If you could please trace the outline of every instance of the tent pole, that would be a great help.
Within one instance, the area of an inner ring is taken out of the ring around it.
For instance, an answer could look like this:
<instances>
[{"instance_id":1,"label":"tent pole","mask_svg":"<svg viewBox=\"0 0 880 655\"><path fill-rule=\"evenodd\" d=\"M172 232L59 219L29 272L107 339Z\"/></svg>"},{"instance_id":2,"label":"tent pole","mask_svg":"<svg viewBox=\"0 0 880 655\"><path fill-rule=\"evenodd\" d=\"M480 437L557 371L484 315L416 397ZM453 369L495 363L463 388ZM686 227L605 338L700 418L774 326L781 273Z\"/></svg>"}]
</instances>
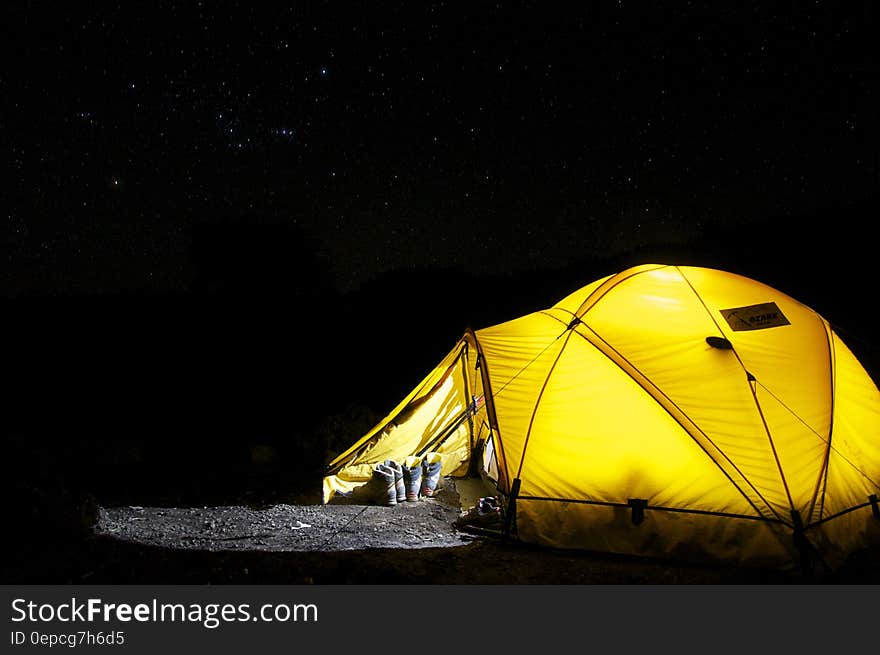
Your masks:
<instances>
[{"instance_id":1,"label":"tent pole","mask_svg":"<svg viewBox=\"0 0 880 655\"><path fill-rule=\"evenodd\" d=\"M505 507L504 526L504 537L510 537L512 532L515 528L516 502L520 490L521 480L517 476L513 481L509 495L507 499L507 506Z\"/></svg>"}]
</instances>

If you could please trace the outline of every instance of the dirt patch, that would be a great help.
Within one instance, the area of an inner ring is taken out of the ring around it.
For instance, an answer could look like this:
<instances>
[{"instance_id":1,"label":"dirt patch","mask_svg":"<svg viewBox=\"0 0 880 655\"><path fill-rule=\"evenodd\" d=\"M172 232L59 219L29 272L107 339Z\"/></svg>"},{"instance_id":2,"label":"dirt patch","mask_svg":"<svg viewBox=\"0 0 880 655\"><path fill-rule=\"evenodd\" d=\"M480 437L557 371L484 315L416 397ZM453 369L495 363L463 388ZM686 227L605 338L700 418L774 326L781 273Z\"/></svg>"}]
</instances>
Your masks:
<instances>
[{"instance_id":1,"label":"dirt patch","mask_svg":"<svg viewBox=\"0 0 880 655\"><path fill-rule=\"evenodd\" d=\"M234 505L191 507L102 507L92 537L69 555L71 563L62 569L58 552L47 553L47 565L55 567L51 579L66 575L68 582L104 584L548 584L640 584L656 585L845 583L850 584L876 584L880 579L879 554L868 552L831 578L820 580L805 578L795 571L782 571L619 556L603 553L554 550L488 536L478 536L456 528L456 521L470 506L475 489L449 479L436 497L389 507L363 504L356 498L339 498L332 504L278 502L261 506Z\"/></svg>"},{"instance_id":2,"label":"dirt patch","mask_svg":"<svg viewBox=\"0 0 880 655\"><path fill-rule=\"evenodd\" d=\"M453 526L461 511L458 494L451 480L436 496L391 506L367 505L341 499L329 505L299 505L279 504L265 508L233 506L189 508L159 507L119 507L102 509L95 534L147 546L205 551L286 551L325 552L381 548L402 549L451 547L463 545L463 536Z\"/></svg>"}]
</instances>

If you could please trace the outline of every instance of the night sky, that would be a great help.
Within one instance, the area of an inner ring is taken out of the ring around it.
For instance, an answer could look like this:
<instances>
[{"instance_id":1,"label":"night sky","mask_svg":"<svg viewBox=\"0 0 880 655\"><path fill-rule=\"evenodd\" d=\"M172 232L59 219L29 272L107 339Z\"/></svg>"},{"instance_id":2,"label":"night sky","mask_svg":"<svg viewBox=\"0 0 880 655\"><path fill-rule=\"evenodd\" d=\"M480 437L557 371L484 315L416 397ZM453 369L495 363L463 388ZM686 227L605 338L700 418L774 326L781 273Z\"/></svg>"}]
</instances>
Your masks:
<instances>
[{"instance_id":1,"label":"night sky","mask_svg":"<svg viewBox=\"0 0 880 655\"><path fill-rule=\"evenodd\" d=\"M765 281L821 312L880 381L880 341L876 336L876 223L880 165L880 64L876 10L870 2L594 2L588 3L316 2L279 4L260 2L47 3L12 0L3 6L0 137L7 164L0 193L0 312L4 347L1 476L15 487L5 523L23 538L14 577L53 582L72 578L59 557L83 537L81 513L93 497L103 504L201 505L318 497L325 464L385 416L451 349L467 327L483 328L548 306L599 277L642 263L709 265Z\"/></svg>"},{"instance_id":2,"label":"night sky","mask_svg":"<svg viewBox=\"0 0 880 655\"><path fill-rule=\"evenodd\" d=\"M580 9L541 3L211 3L193 1L62 6L18 1L5 5L2 136L7 156L0 237L0 306L4 327L4 377L12 382L1 428L18 444L2 458L21 485L80 490L144 504L144 493L201 494L207 487L231 493L252 483L251 450L256 443L276 447L283 474L275 483L316 485L329 455L353 442L390 410L447 353L468 326L479 328L544 308L600 276L645 262L709 265L739 272L776 286L823 313L864 360L880 371L873 303L863 293L875 278L878 171L878 66L875 11L869 3L635 3L586 3Z\"/></svg>"},{"instance_id":3,"label":"night sky","mask_svg":"<svg viewBox=\"0 0 880 655\"><path fill-rule=\"evenodd\" d=\"M2 77L4 142L11 166L4 198L3 276L0 291L5 295L188 291L198 276L198 234L216 224L235 226L218 257L234 268L239 248L248 249L248 226L271 225L296 235L296 255L314 258L340 294L389 271L438 270L480 275L548 270L636 249L693 243L714 226L744 226L775 219L828 221L840 206L875 198L878 185L877 68L875 10L867 3L665 3L660 7L625 1L563 8L542 3L203 3L100 3L85 10L22 1L6 5L6 39L12 53Z\"/></svg>"}]
</instances>

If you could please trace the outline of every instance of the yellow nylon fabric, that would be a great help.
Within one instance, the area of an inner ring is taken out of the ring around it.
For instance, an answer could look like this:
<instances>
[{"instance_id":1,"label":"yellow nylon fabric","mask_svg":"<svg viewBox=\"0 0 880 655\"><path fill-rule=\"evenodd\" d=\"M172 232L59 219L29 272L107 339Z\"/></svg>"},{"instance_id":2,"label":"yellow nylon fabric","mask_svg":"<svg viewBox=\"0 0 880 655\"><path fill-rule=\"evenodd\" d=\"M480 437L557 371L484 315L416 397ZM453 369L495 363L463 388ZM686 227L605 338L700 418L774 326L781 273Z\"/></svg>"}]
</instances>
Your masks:
<instances>
[{"instance_id":1,"label":"yellow nylon fabric","mask_svg":"<svg viewBox=\"0 0 880 655\"><path fill-rule=\"evenodd\" d=\"M711 312L724 335L734 344L736 352L743 365L756 379L755 391L786 480L794 507L803 515L808 512L824 462L823 455L831 428L832 394L831 358L828 325L818 314L786 295L765 285L736 275L705 269L682 267L682 272ZM732 331L720 313L721 309L750 305L773 300L791 324L760 330Z\"/></svg>"},{"instance_id":2,"label":"yellow nylon fabric","mask_svg":"<svg viewBox=\"0 0 880 655\"><path fill-rule=\"evenodd\" d=\"M555 304L553 308L558 308L566 311L570 315L569 319L574 316L585 300L589 297L604 283L613 276L606 276L587 285L575 291Z\"/></svg>"},{"instance_id":3,"label":"yellow nylon fabric","mask_svg":"<svg viewBox=\"0 0 880 655\"><path fill-rule=\"evenodd\" d=\"M546 309L467 334L440 364L378 425L333 462L324 481L325 500L369 480L372 462L407 457L434 442L444 458L443 475L465 475L472 459L491 469L497 456L499 491L510 495L512 480L521 481L512 521L519 539L562 548L586 548L638 554L690 555L759 562L797 560L792 534L799 515L808 539L832 560L880 537L868 498L880 492L880 394L873 380L824 318L779 290L742 276L706 268L647 264L596 280ZM633 521L632 502L648 504L641 524ZM493 451L480 450L488 441Z\"/></svg>"},{"instance_id":4,"label":"yellow nylon fabric","mask_svg":"<svg viewBox=\"0 0 880 655\"><path fill-rule=\"evenodd\" d=\"M730 481L683 428L619 367L609 366L606 357L583 339L575 336L568 343L552 373L535 416L523 465L521 495L625 503L630 498L647 499L652 506L681 507L759 516L742 495L735 492ZM508 424L503 434L506 444L510 432ZM527 425L517 426L524 431Z\"/></svg>"},{"instance_id":5,"label":"yellow nylon fabric","mask_svg":"<svg viewBox=\"0 0 880 655\"><path fill-rule=\"evenodd\" d=\"M501 441L496 447L502 449L509 479L515 478L525 442L528 422L544 381L554 360L564 345L566 325L543 313L534 313L497 326L478 331L477 336L488 364L491 377L492 390Z\"/></svg>"},{"instance_id":6,"label":"yellow nylon fabric","mask_svg":"<svg viewBox=\"0 0 880 655\"><path fill-rule=\"evenodd\" d=\"M791 545L791 536L776 524L752 520L710 515L646 511L644 524L633 525L629 508L529 500L525 499L517 502L517 517L518 537L524 541L557 547L626 554L661 555L686 560L716 562L720 560L758 565L775 566L796 560L798 556Z\"/></svg>"},{"instance_id":7,"label":"yellow nylon fabric","mask_svg":"<svg viewBox=\"0 0 880 655\"><path fill-rule=\"evenodd\" d=\"M766 432L760 419L745 372L732 351L713 348L706 343L706 336L718 335L718 330L699 298L673 266L664 269L650 270L623 280L593 306L583 318L584 323L617 353L650 380L657 389L696 424L708 441L714 444L751 485L743 488L752 501L768 515L788 516L790 509Z\"/></svg>"},{"instance_id":8,"label":"yellow nylon fabric","mask_svg":"<svg viewBox=\"0 0 880 655\"><path fill-rule=\"evenodd\" d=\"M821 518L832 516L850 507L864 503L870 494L880 494L880 395L877 388L845 344L835 335L833 341L835 357L835 395L834 424Z\"/></svg>"},{"instance_id":9,"label":"yellow nylon fabric","mask_svg":"<svg viewBox=\"0 0 880 655\"><path fill-rule=\"evenodd\" d=\"M323 498L326 503L335 494L348 492L370 480L373 466L387 459L401 461L407 456L430 446L431 440L449 427L464 410L469 400L465 396L465 385L459 358L463 346L460 342L403 402L369 432L330 464L329 468L338 467L334 474L326 476L323 481ZM445 475L460 469L463 460L469 458L469 433L465 425L452 431L439 450L443 455L442 473Z\"/></svg>"}]
</instances>

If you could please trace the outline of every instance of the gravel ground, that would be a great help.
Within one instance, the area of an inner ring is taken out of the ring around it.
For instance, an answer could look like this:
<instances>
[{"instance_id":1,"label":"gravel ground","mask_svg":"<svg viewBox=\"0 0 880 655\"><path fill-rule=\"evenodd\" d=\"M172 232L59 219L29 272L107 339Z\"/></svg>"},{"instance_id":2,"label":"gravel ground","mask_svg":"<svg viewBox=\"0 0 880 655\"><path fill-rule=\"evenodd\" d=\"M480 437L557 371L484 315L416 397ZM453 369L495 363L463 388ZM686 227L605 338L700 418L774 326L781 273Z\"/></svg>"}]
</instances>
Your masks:
<instances>
[{"instance_id":1,"label":"gravel ground","mask_svg":"<svg viewBox=\"0 0 880 655\"><path fill-rule=\"evenodd\" d=\"M84 538L52 542L47 537L35 539L21 552L19 560L6 562L5 579L10 584L425 584L661 585L794 584L880 584L880 552L863 553L835 575L821 580L807 579L797 573L618 556L610 554L554 550L486 536L479 537L456 528L456 521L473 503L474 490L448 479L437 497L388 507L365 504L354 498L341 498L325 506L313 500L287 498L262 504L248 503L193 507L99 506L96 523Z\"/></svg>"},{"instance_id":2,"label":"gravel ground","mask_svg":"<svg viewBox=\"0 0 880 655\"><path fill-rule=\"evenodd\" d=\"M190 508L122 507L102 509L96 534L142 545L165 548L207 551L293 551L324 552L384 548L405 549L461 546L463 536L452 527L460 513L457 494L451 484L436 497L401 503L393 507L342 503L323 505L297 505L279 504L263 509L233 506Z\"/></svg>"}]
</instances>

